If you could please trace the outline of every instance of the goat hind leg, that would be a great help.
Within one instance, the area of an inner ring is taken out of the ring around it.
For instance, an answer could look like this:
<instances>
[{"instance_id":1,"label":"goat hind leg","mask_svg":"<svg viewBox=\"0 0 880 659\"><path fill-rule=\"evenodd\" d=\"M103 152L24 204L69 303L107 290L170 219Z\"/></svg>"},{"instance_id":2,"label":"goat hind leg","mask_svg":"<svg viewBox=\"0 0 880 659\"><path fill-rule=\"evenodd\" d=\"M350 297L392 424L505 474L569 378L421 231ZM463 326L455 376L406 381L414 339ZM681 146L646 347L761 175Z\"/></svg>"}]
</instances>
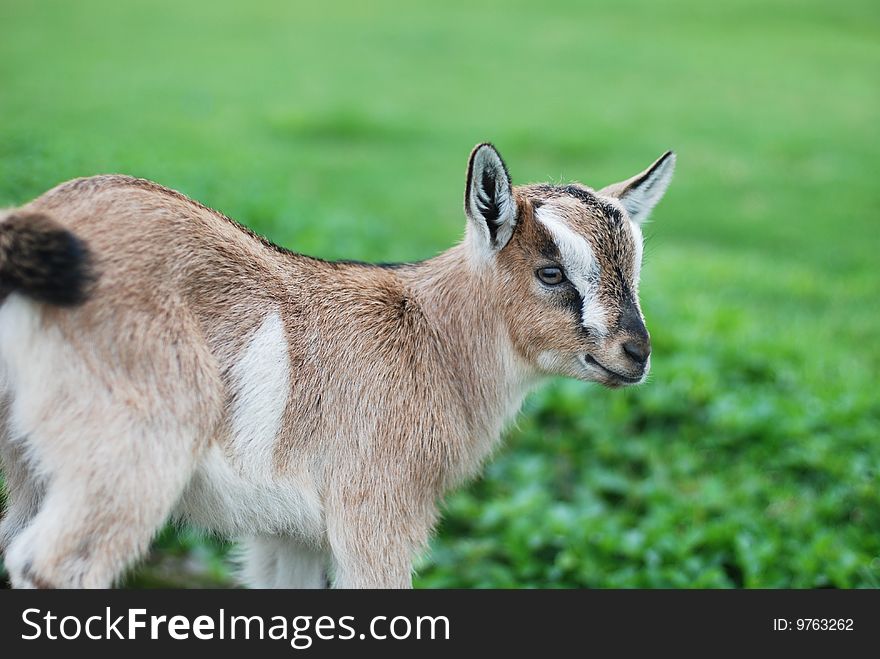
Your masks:
<instances>
[{"instance_id":1,"label":"goat hind leg","mask_svg":"<svg viewBox=\"0 0 880 659\"><path fill-rule=\"evenodd\" d=\"M57 463L48 478L46 494L35 517L11 541L4 559L14 587L109 588L123 571L146 551L153 536L169 515L192 471L194 437L178 438L172 451L167 438L147 428L130 427L125 438L106 434L115 424L110 424L102 429L95 427L90 430L101 435L97 438L116 447L116 463L108 462L106 452L100 461L101 468L89 463L92 457L86 452L76 453L66 465ZM55 443L43 442L42 448Z\"/></svg>"},{"instance_id":2,"label":"goat hind leg","mask_svg":"<svg viewBox=\"0 0 880 659\"><path fill-rule=\"evenodd\" d=\"M318 589L327 587L327 576L328 558L327 553L296 538L288 536L256 536L248 539L245 544L242 578L250 588L299 588Z\"/></svg>"},{"instance_id":3,"label":"goat hind leg","mask_svg":"<svg viewBox=\"0 0 880 659\"><path fill-rule=\"evenodd\" d=\"M138 312L94 315L87 307L59 314L14 294L0 304L0 351L9 403L8 414L30 467L46 488L34 519L15 534L6 551L5 562L14 586L109 587L122 571L146 550L154 533L168 517L192 475L200 452L214 431L223 408L223 392L218 365L203 338L193 315L173 296L163 296ZM161 313L145 313L149 309L161 309Z\"/></svg>"},{"instance_id":4,"label":"goat hind leg","mask_svg":"<svg viewBox=\"0 0 880 659\"><path fill-rule=\"evenodd\" d=\"M26 527L37 513L44 493L44 485L27 463L21 438L13 440L5 426L0 434L0 456L6 493L6 509L0 522L0 553L8 548L12 540L22 529Z\"/></svg>"}]
</instances>

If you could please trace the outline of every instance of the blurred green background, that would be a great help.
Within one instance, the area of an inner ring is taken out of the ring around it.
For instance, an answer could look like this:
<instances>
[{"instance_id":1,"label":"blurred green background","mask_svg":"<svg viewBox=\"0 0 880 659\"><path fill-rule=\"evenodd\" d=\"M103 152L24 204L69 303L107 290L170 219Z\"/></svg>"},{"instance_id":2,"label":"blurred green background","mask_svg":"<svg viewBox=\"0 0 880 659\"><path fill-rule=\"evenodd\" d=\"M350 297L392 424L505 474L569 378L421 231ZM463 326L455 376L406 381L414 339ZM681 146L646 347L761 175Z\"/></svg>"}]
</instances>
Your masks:
<instances>
[{"instance_id":1,"label":"blurred green background","mask_svg":"<svg viewBox=\"0 0 880 659\"><path fill-rule=\"evenodd\" d=\"M613 392L575 382L556 381L529 399L523 415L481 480L447 498L444 520L415 581L421 587L880 587L880 343L878 339L880 175L880 4L873 0L677 0L397 3L383 1L39 2L0 0L0 205L21 204L65 178L119 171L154 179L235 217L288 248L326 257L389 261L430 257L461 238L464 222L461 204L466 156L476 141L492 140L504 154L516 182L578 180L597 187L638 172L669 147L680 155L675 181L649 227L641 297L655 345L651 382L637 389ZM167 528L128 586L232 584L228 544Z\"/></svg>"}]
</instances>

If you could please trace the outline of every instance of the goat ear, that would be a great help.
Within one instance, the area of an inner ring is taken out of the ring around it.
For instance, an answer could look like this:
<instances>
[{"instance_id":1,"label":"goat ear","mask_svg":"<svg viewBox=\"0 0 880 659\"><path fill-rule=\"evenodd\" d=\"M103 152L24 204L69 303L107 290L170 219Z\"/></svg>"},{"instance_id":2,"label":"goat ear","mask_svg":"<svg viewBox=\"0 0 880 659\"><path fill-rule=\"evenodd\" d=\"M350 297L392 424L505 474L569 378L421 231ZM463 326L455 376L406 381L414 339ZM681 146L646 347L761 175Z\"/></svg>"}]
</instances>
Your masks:
<instances>
[{"instance_id":1,"label":"goat ear","mask_svg":"<svg viewBox=\"0 0 880 659\"><path fill-rule=\"evenodd\" d=\"M492 251L497 251L504 247L512 236L516 221L517 209L507 168L498 152L491 144L485 143L476 146L471 153L468 164L467 179L465 194L465 212L479 240Z\"/></svg>"},{"instance_id":2,"label":"goat ear","mask_svg":"<svg viewBox=\"0 0 880 659\"><path fill-rule=\"evenodd\" d=\"M601 189L599 193L619 199L632 220L637 224L641 224L646 221L652 210L664 195L672 178L676 160L675 154L671 151L667 151L646 170L627 180L610 185Z\"/></svg>"}]
</instances>

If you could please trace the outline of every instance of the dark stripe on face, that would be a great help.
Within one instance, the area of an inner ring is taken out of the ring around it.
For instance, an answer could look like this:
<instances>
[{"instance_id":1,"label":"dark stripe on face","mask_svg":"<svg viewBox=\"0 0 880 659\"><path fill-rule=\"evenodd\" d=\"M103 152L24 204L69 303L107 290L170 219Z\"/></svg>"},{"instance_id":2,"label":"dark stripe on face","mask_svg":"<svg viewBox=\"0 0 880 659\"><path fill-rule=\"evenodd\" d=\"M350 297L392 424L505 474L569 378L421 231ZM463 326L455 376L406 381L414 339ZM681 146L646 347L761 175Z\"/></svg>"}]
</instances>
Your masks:
<instances>
[{"instance_id":1,"label":"dark stripe on face","mask_svg":"<svg viewBox=\"0 0 880 659\"><path fill-rule=\"evenodd\" d=\"M573 198L577 200L592 210L597 211L609 218L615 224L622 222L623 218L619 209L614 205L598 198L590 191L582 187L575 185L571 185L559 186L547 184L542 184L534 187L536 190L542 193L558 196L564 195Z\"/></svg>"},{"instance_id":2,"label":"dark stripe on face","mask_svg":"<svg viewBox=\"0 0 880 659\"><path fill-rule=\"evenodd\" d=\"M549 261L554 263L564 268L564 264L562 262L561 254L555 242L546 230L545 231L542 226L540 233L540 241L538 245L538 250L541 255Z\"/></svg>"},{"instance_id":3,"label":"dark stripe on face","mask_svg":"<svg viewBox=\"0 0 880 659\"><path fill-rule=\"evenodd\" d=\"M536 267L542 267L548 265L554 265L562 268L567 278L569 274L567 265L563 260L560 250L549 229L541 221L534 221L530 226L533 233L529 237L529 244L535 246L537 255L541 256L532 264ZM582 319L584 300L580 292L571 281L566 281L549 289L551 302L560 308L570 312L576 327L583 329Z\"/></svg>"},{"instance_id":4,"label":"dark stripe on face","mask_svg":"<svg viewBox=\"0 0 880 659\"><path fill-rule=\"evenodd\" d=\"M567 281L555 287L551 297L555 304L571 312L576 325L580 330L589 334L589 330L583 326L582 320L584 300L580 292L571 281ZM566 270L566 264L562 261L562 257L558 247L552 236L543 224L537 222L535 226L537 234L536 238L539 252L548 262L556 264Z\"/></svg>"},{"instance_id":5,"label":"dark stripe on face","mask_svg":"<svg viewBox=\"0 0 880 659\"><path fill-rule=\"evenodd\" d=\"M575 198L589 207L594 208L598 206L598 199L586 189L572 185L566 185L558 188L559 193Z\"/></svg>"},{"instance_id":6,"label":"dark stripe on face","mask_svg":"<svg viewBox=\"0 0 880 659\"><path fill-rule=\"evenodd\" d=\"M632 303L635 300L629 284L621 269L619 264L615 264L614 268L619 288L620 299L624 302Z\"/></svg>"},{"instance_id":7,"label":"dark stripe on face","mask_svg":"<svg viewBox=\"0 0 880 659\"><path fill-rule=\"evenodd\" d=\"M618 330L631 336L648 339L647 331L638 309L634 301L628 300L623 308L618 321Z\"/></svg>"},{"instance_id":8,"label":"dark stripe on face","mask_svg":"<svg viewBox=\"0 0 880 659\"><path fill-rule=\"evenodd\" d=\"M585 332L586 328L583 325L583 312L584 300L581 294L571 282L567 282L561 286L556 296L556 301L559 305L572 313L576 326Z\"/></svg>"}]
</instances>

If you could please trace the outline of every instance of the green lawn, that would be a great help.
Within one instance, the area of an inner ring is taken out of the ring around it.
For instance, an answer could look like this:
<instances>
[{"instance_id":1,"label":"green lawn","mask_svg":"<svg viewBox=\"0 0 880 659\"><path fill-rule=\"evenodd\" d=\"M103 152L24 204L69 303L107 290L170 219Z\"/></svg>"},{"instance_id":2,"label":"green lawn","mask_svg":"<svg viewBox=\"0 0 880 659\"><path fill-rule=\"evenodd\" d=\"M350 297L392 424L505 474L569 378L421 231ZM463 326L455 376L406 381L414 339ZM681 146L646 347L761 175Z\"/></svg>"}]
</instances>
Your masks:
<instances>
[{"instance_id":1,"label":"green lawn","mask_svg":"<svg viewBox=\"0 0 880 659\"><path fill-rule=\"evenodd\" d=\"M880 310L880 184L880 4L876 0L517 2L392 3L382 2L32 2L0 0L0 205L20 204L66 178L103 172L123 172L154 179L226 212L289 248L323 256L389 261L429 257L460 239L464 222L461 206L465 161L472 144L489 139L501 149L517 182L575 180L598 186L636 173L669 147L680 155L676 179L649 227L642 300L655 345L652 380L637 390L611 392L574 382L557 381L530 399L519 422L482 480L447 499L445 519L416 580L423 587L549 586L880 587ZM227 579L222 545L166 530L148 564L129 583L202 584Z\"/></svg>"}]
</instances>

